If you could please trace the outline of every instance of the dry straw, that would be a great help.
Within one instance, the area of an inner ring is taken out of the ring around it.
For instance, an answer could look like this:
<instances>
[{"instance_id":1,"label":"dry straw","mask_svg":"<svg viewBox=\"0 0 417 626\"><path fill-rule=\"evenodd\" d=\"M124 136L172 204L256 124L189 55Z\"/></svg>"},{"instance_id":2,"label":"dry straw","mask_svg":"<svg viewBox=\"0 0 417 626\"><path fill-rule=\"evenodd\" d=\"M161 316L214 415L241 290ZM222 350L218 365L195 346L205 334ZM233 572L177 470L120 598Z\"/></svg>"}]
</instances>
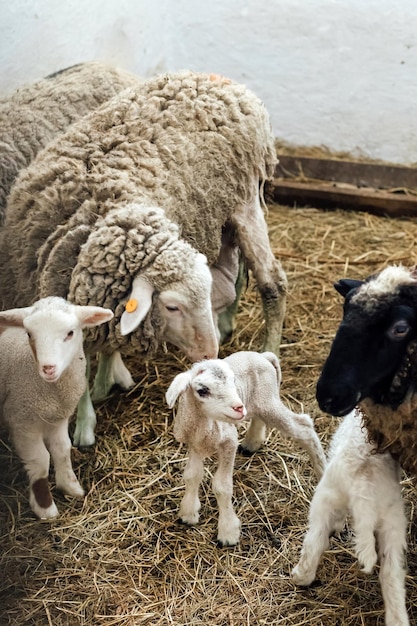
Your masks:
<instances>
[{"instance_id":1,"label":"dry straw","mask_svg":"<svg viewBox=\"0 0 417 626\"><path fill-rule=\"evenodd\" d=\"M251 457L237 457L235 475L235 505L243 527L241 543L233 549L219 549L215 543L217 512L208 483L214 467L208 463L202 498L201 523L193 529L177 524L177 510L182 493L182 473L186 451L172 437L172 416L164 402L164 393L173 376L187 366L178 353L162 353L150 363L129 361L137 384L131 392L116 392L98 407L98 435L96 448L84 454L74 450L74 467L88 494L83 503L57 495L61 518L51 522L35 520L28 506L25 474L4 435L0 451L1 590L0 597L0 624L44 626L88 626L185 625L235 626L276 624L288 626L383 626L383 607L377 575L361 575L353 554L349 529L340 539L333 539L318 568L318 580L309 590L296 589L289 575L299 555L315 478L305 453L273 431L261 451ZM343 276L362 278L392 262L416 263L417 223L412 219L389 219L362 213L326 212L312 208L297 209L270 205L268 219L274 252L283 262L290 284L287 315L281 354L284 399L295 409L310 412L325 447L338 421L320 412L314 398L316 381L341 315L341 301L331 284ZM250 284L239 311L237 331L232 342L222 348L222 356L239 349L261 349L263 326L260 300ZM403 484L409 518L407 595L411 624L417 621L417 590L413 576L417 563L414 518L414 484L406 478Z\"/></svg>"}]
</instances>

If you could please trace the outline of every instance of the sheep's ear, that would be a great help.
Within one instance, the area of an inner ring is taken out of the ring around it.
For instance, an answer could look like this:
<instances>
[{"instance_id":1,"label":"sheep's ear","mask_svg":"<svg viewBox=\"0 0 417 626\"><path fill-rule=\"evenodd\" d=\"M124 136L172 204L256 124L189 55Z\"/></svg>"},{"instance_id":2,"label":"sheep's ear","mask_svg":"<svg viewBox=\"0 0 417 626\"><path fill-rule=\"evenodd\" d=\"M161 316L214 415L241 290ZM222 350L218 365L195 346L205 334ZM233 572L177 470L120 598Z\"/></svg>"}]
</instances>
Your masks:
<instances>
[{"instance_id":1,"label":"sheep's ear","mask_svg":"<svg viewBox=\"0 0 417 626\"><path fill-rule=\"evenodd\" d=\"M173 407L179 395L183 393L187 388L191 382L192 378L192 373L189 371L178 374L175 378L174 378L168 389L166 393L166 401L170 409Z\"/></svg>"},{"instance_id":2,"label":"sheep's ear","mask_svg":"<svg viewBox=\"0 0 417 626\"><path fill-rule=\"evenodd\" d=\"M0 328L17 327L23 327L23 322L26 317L32 312L32 307L21 307L23 308L10 309L6 311L0 312Z\"/></svg>"},{"instance_id":3,"label":"sheep's ear","mask_svg":"<svg viewBox=\"0 0 417 626\"><path fill-rule=\"evenodd\" d=\"M358 280L346 279L342 279L334 284L334 288L335 288L337 292L345 298L350 291L359 287L363 284L363 281Z\"/></svg>"},{"instance_id":4,"label":"sheep's ear","mask_svg":"<svg viewBox=\"0 0 417 626\"><path fill-rule=\"evenodd\" d=\"M76 314L81 323L83 327L94 327L109 321L113 318L113 312L109 309L101 307L95 306L76 306Z\"/></svg>"},{"instance_id":5,"label":"sheep's ear","mask_svg":"<svg viewBox=\"0 0 417 626\"><path fill-rule=\"evenodd\" d=\"M121 336L124 336L134 331L143 320L151 308L152 302L152 296L154 291L154 287L149 282L142 278L136 277L133 281L132 290L127 301L125 310L121 316L120 327Z\"/></svg>"}]
</instances>

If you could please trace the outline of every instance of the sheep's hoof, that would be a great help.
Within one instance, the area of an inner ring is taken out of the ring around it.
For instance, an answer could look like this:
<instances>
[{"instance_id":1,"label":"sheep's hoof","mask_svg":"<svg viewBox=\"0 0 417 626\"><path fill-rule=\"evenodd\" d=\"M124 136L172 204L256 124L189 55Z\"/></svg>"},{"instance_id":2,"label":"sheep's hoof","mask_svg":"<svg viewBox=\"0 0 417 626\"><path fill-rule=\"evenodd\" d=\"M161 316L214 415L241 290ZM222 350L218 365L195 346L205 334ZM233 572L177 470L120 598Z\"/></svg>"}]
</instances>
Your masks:
<instances>
[{"instance_id":1,"label":"sheep's hoof","mask_svg":"<svg viewBox=\"0 0 417 626\"><path fill-rule=\"evenodd\" d=\"M243 445L239 444L238 449L238 453L246 457L249 457L254 455L257 451L258 450L251 450L247 448L246 449Z\"/></svg>"}]
</instances>

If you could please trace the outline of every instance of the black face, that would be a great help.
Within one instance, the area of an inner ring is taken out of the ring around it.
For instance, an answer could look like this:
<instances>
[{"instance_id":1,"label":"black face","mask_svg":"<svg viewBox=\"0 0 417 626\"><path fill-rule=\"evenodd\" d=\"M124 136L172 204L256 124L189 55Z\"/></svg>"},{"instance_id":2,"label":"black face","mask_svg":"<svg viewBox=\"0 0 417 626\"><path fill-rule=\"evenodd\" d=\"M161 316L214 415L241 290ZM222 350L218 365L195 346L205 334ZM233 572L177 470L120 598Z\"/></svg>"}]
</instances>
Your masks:
<instances>
[{"instance_id":1,"label":"black face","mask_svg":"<svg viewBox=\"0 0 417 626\"><path fill-rule=\"evenodd\" d=\"M380 298L369 311L360 304L351 302L352 297L362 283L355 281L341 281L334 287L345 297L344 316L337 332L317 385L316 396L319 405L322 410L336 416L347 415L363 398L370 398L377 403L383 403L392 381L404 358L408 344L417 336L417 300L416 287L406 286L396 297Z\"/></svg>"}]
</instances>

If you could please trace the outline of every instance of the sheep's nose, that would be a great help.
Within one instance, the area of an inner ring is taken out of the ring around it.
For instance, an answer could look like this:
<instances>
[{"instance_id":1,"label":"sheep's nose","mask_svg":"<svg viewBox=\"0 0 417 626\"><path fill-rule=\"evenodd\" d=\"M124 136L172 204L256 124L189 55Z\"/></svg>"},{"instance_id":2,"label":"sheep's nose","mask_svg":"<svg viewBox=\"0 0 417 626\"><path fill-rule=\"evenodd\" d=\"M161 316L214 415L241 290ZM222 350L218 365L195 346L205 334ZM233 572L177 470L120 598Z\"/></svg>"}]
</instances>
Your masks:
<instances>
[{"instance_id":1,"label":"sheep's nose","mask_svg":"<svg viewBox=\"0 0 417 626\"><path fill-rule=\"evenodd\" d=\"M49 376L54 374L56 370L56 366L52 365L44 365L42 368L43 373L44 373Z\"/></svg>"}]
</instances>

